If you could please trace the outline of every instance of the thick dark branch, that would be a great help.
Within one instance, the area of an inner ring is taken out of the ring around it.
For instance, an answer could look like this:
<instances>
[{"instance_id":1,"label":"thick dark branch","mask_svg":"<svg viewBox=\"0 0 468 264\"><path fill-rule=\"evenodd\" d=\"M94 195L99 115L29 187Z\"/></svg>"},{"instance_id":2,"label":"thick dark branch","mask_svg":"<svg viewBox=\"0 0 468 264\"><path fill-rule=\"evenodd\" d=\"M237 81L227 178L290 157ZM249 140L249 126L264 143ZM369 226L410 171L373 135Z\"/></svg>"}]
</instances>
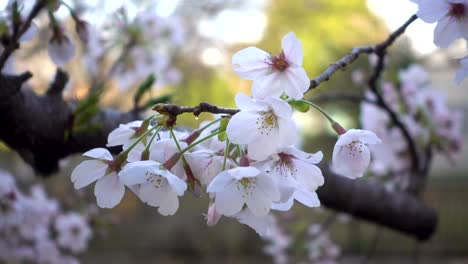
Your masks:
<instances>
[{"instance_id":1,"label":"thick dark branch","mask_svg":"<svg viewBox=\"0 0 468 264\"><path fill-rule=\"evenodd\" d=\"M369 221L414 237L422 241L429 239L436 229L437 223L437 215L435 210L423 204L420 199L404 192L398 192L390 191L380 184L369 180L352 180L335 174L326 167L322 167L322 171L325 177L325 185L319 188L317 192L321 201L325 206L338 211L347 213L361 219Z\"/></svg>"},{"instance_id":2,"label":"thick dark branch","mask_svg":"<svg viewBox=\"0 0 468 264\"><path fill-rule=\"evenodd\" d=\"M334 63L329 66L325 71L315 78L311 80L309 88L306 93L311 90L315 88L323 82L328 81L333 74L339 70L342 70L352 63L358 58L360 54L366 53L369 54L374 53L378 54L383 53L394 43L394 41L404 33L407 27L417 19L417 15L413 15L399 28L391 34L388 37L385 41L376 45L372 46L366 46L353 48L353 50Z\"/></svg>"},{"instance_id":3,"label":"thick dark branch","mask_svg":"<svg viewBox=\"0 0 468 264\"><path fill-rule=\"evenodd\" d=\"M65 85L68 78L66 74L59 71L48 92L43 96L39 96L28 89L21 89L24 80L32 76L29 72L18 76L6 76L0 75L0 122L3 126L0 130L0 139L21 155L23 159L39 172L45 174L49 174L57 169L58 161L74 153L82 153L92 148L105 146L108 134L121 123L126 123L138 118L133 112L125 113L110 109L102 109L92 122L101 125L100 131L90 131L73 134L67 138L65 136L70 127L72 116L73 105L64 101L61 96L56 96Z\"/></svg>"}]
</instances>

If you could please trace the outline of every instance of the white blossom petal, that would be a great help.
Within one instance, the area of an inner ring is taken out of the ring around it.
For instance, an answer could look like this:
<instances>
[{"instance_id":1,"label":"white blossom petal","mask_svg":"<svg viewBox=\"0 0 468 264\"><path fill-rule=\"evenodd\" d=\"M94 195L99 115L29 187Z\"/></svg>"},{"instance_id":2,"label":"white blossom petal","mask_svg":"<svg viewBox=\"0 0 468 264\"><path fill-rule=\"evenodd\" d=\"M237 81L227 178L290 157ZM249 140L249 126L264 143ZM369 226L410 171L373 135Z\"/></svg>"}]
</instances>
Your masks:
<instances>
[{"instance_id":1,"label":"white blossom petal","mask_svg":"<svg viewBox=\"0 0 468 264\"><path fill-rule=\"evenodd\" d=\"M298 66L302 66L303 56L302 46L301 42L297 39L296 35L292 32L290 32L283 37L282 42L282 48L288 60L288 62L296 64Z\"/></svg>"},{"instance_id":2,"label":"white blossom petal","mask_svg":"<svg viewBox=\"0 0 468 264\"><path fill-rule=\"evenodd\" d=\"M216 210L220 213L227 216L231 216L239 212L242 208L245 202L241 197L242 197L245 191L241 190L235 181L232 181L224 188L222 192L216 192L215 202Z\"/></svg>"},{"instance_id":3,"label":"white blossom petal","mask_svg":"<svg viewBox=\"0 0 468 264\"><path fill-rule=\"evenodd\" d=\"M288 85L284 83L284 75L282 72L274 71L267 75L262 75L255 79L252 86L252 94L254 98L263 99L269 96L273 97L277 97L281 96L283 89Z\"/></svg>"},{"instance_id":4,"label":"white blossom petal","mask_svg":"<svg viewBox=\"0 0 468 264\"><path fill-rule=\"evenodd\" d=\"M257 123L259 115L253 112L247 111L241 111L233 116L227 125L226 132L230 141L235 144L248 144L255 140L257 133L257 127L258 127Z\"/></svg>"},{"instance_id":5,"label":"white blossom petal","mask_svg":"<svg viewBox=\"0 0 468 264\"><path fill-rule=\"evenodd\" d=\"M444 48L446 48L458 38L461 37L458 26L455 19L449 16L446 16L439 21L435 29L434 34L434 44L439 47Z\"/></svg>"},{"instance_id":6,"label":"white blossom petal","mask_svg":"<svg viewBox=\"0 0 468 264\"><path fill-rule=\"evenodd\" d=\"M308 89L310 85L310 80L305 71L303 67L294 67L292 66L286 70L284 74L287 79L288 83L289 84L284 86L284 90L286 94L294 99L298 100L303 98L305 93Z\"/></svg>"},{"instance_id":7,"label":"white blossom petal","mask_svg":"<svg viewBox=\"0 0 468 264\"><path fill-rule=\"evenodd\" d=\"M427 23L433 23L438 21L448 14L450 8L449 4L445 1L437 0L422 0L417 3L418 7L417 16Z\"/></svg>"},{"instance_id":8,"label":"white blossom petal","mask_svg":"<svg viewBox=\"0 0 468 264\"><path fill-rule=\"evenodd\" d=\"M71 179L74 184L74 189L79 189L86 186L104 176L108 168L107 164L103 163L102 161L92 160L88 160L80 163L73 171L71 175Z\"/></svg>"},{"instance_id":9,"label":"white blossom petal","mask_svg":"<svg viewBox=\"0 0 468 264\"><path fill-rule=\"evenodd\" d=\"M124 195L125 191L125 186L120 182L119 178L115 172L114 172L99 179L96 184L94 192L97 199L97 203L99 207L104 208L112 208L116 206L120 202Z\"/></svg>"},{"instance_id":10,"label":"white blossom petal","mask_svg":"<svg viewBox=\"0 0 468 264\"><path fill-rule=\"evenodd\" d=\"M266 52L262 50L255 47L248 47L238 52L233 56L232 61L233 68L236 73L243 78L250 80L253 80L262 76L266 75L269 71L269 66L266 61L270 55Z\"/></svg>"},{"instance_id":11,"label":"white blossom petal","mask_svg":"<svg viewBox=\"0 0 468 264\"><path fill-rule=\"evenodd\" d=\"M109 161L113 160L112 154L106 149L104 148L95 148L84 153L83 155L89 157L97 159L107 160Z\"/></svg>"}]
</instances>

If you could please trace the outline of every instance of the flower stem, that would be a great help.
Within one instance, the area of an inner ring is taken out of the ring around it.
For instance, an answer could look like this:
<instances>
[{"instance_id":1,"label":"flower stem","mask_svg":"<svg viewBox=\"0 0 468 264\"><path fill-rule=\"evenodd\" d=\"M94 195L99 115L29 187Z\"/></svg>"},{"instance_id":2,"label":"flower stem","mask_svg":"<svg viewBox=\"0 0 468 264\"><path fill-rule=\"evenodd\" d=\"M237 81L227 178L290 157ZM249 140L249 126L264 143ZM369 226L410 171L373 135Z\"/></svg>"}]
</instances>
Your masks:
<instances>
[{"instance_id":1,"label":"flower stem","mask_svg":"<svg viewBox=\"0 0 468 264\"><path fill-rule=\"evenodd\" d=\"M225 131L217 131L203 138L196 141L184 149L183 150L182 149L180 154L184 154L186 152L190 150L197 145L206 141L211 138L220 134L224 132Z\"/></svg>"},{"instance_id":2,"label":"flower stem","mask_svg":"<svg viewBox=\"0 0 468 264\"><path fill-rule=\"evenodd\" d=\"M224 153L224 157L222 169L224 171L226 167L227 158L229 154L229 152L230 142L228 138L226 140L226 144Z\"/></svg>"},{"instance_id":3,"label":"flower stem","mask_svg":"<svg viewBox=\"0 0 468 264\"><path fill-rule=\"evenodd\" d=\"M314 103L306 100L300 100L300 102L304 103L314 108L320 112L329 122L333 129L340 135L344 134L347 131L337 122L324 110L320 107Z\"/></svg>"}]
</instances>

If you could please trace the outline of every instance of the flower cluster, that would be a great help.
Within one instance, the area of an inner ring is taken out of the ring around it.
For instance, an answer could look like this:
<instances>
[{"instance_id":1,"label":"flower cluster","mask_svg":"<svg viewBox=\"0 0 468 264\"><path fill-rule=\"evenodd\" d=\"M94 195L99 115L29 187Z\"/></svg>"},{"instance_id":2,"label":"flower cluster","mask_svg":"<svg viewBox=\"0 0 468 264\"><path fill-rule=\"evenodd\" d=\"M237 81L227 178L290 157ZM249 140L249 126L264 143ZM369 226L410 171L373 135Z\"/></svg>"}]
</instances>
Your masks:
<instances>
[{"instance_id":1,"label":"flower cluster","mask_svg":"<svg viewBox=\"0 0 468 264\"><path fill-rule=\"evenodd\" d=\"M393 110L397 112L420 150L426 150L429 146L435 150L443 153L451 160L455 160L456 155L461 149L463 141L462 124L463 117L461 111L454 111L449 108L442 93L430 86L429 75L420 65L412 65L399 73L400 84L398 88L391 82L385 83L383 87L384 98ZM370 167L372 172L377 175L386 175L391 174L400 175L409 170L411 165L407 157L408 153L408 147L399 129L394 126L386 113L377 106L364 102L361 105L361 121L363 128L374 131L384 142L380 145L372 146L373 160ZM369 99L373 99L372 95L368 94Z\"/></svg>"},{"instance_id":2,"label":"flower cluster","mask_svg":"<svg viewBox=\"0 0 468 264\"><path fill-rule=\"evenodd\" d=\"M157 208L161 215L174 215L179 207L179 198L188 189L198 195L203 188L209 194L211 200L206 218L208 225L215 225L222 216L233 218L253 228L262 236L270 232L271 210L288 211L296 201L308 207L317 207L321 205L315 190L325 183L321 171L317 165L323 158L322 152L306 153L294 146L299 136L297 126L292 119L293 105L310 103L301 99L310 84L302 65L303 56L300 42L292 32L283 37L281 53L272 55L252 47L240 51L232 57L234 69L241 76L253 81L253 98L240 93L234 99L240 111L231 117L223 116L209 123L202 123L199 128L191 132L178 132L174 130L172 116L155 115L143 120L121 125L109 134L107 146L122 146L122 152L114 157L107 149L97 148L83 154L93 159L84 161L74 169L71 178L76 190L96 181L94 192L99 207L112 208L121 201L126 187L134 192L142 202ZM358 130L346 131L333 121L333 127L341 134L334 151L334 168L345 176L355 178L362 176L370 161L370 155L367 144L379 144L379 140L373 132ZM319 110L331 119L324 111Z\"/></svg>"},{"instance_id":3,"label":"flower cluster","mask_svg":"<svg viewBox=\"0 0 468 264\"><path fill-rule=\"evenodd\" d=\"M85 47L86 51L83 55L83 62L89 73L94 78L110 78L116 80L120 89L128 89L151 74L158 76L156 85L160 86L177 84L182 78L181 72L174 65L172 57L174 53L179 51L185 39L182 22L176 17L159 17L152 11L147 11L137 14L133 20L129 19L125 13L124 9L121 9L103 23L101 31L95 30L90 34ZM96 76L103 73L104 68L109 68L108 76ZM115 54L119 54L112 64L108 62Z\"/></svg>"},{"instance_id":4,"label":"flower cluster","mask_svg":"<svg viewBox=\"0 0 468 264\"><path fill-rule=\"evenodd\" d=\"M418 5L418 9L417 16L425 22L430 23L438 22L434 33L434 44L441 48L448 48L455 40L460 39L468 40L468 0L411 0ZM468 56L460 59L460 67L456 74L455 80L459 85L468 75Z\"/></svg>"},{"instance_id":5,"label":"flower cluster","mask_svg":"<svg viewBox=\"0 0 468 264\"><path fill-rule=\"evenodd\" d=\"M47 198L43 188L37 185L32 187L30 195L21 192L17 188L13 177L5 172L0 172L0 261L13 262L53 263L80 263L74 256L85 251L88 243L92 236L92 231L85 217L75 212L62 212L57 201Z\"/></svg>"}]
</instances>

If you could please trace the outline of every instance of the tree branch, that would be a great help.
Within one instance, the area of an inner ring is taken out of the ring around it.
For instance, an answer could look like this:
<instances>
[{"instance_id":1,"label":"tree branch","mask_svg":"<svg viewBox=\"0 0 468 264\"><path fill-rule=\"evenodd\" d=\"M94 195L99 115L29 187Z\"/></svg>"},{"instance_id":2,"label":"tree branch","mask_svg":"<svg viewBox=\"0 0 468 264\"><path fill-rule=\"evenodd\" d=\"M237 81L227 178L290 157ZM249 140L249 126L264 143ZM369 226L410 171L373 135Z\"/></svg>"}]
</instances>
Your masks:
<instances>
[{"instance_id":1,"label":"tree branch","mask_svg":"<svg viewBox=\"0 0 468 264\"><path fill-rule=\"evenodd\" d=\"M337 61L329 66L325 71L315 78L310 81L310 85L306 93L320 85L321 83L329 80L333 74L339 70L343 70L349 65L353 63L359 56L359 55L364 53L369 54L374 53L379 54L386 51L394 42L394 41L404 33L407 27L417 19L417 15L413 15L399 28L391 34L390 34L386 40L376 45L372 46L366 46L353 48L351 52L347 54Z\"/></svg>"},{"instance_id":2,"label":"tree branch","mask_svg":"<svg viewBox=\"0 0 468 264\"><path fill-rule=\"evenodd\" d=\"M369 180L352 180L338 175L330 171L328 167L323 166L321 167L325 180L325 184L317 190L320 200L325 206L338 211L347 213L363 220L369 221L414 237L422 241L429 239L436 229L437 223L437 215L435 210L423 204L420 199L407 193L401 192L390 191L380 184Z\"/></svg>"},{"instance_id":3,"label":"tree branch","mask_svg":"<svg viewBox=\"0 0 468 264\"><path fill-rule=\"evenodd\" d=\"M54 93L49 92L42 96L38 96L28 89L19 89L30 74L26 73L19 76L0 76L0 91L18 91L14 94L0 94L0 121L5 129L0 129L0 139L21 155L23 159L41 173L49 173L57 168L58 161L63 158L75 153L82 153L92 148L105 146L108 134L121 123L126 123L138 118L134 112L124 113L110 109L102 109L92 122L103 124L100 130L74 134L66 140L64 136L72 116L73 105L64 101ZM390 192L380 185L369 181L359 180L351 180L332 173L327 167L321 168L325 177L325 185L318 189L318 194L324 206L338 211L348 213L358 218L373 222L404 233L422 240L428 239L435 230L437 219L435 212L416 198L405 193ZM234 114L239 110L234 109L217 107L207 103L202 103L194 107L177 107L166 104L160 106L173 115L189 112L196 114L207 112ZM67 75L59 70L50 89L57 91L66 84Z\"/></svg>"},{"instance_id":4,"label":"tree branch","mask_svg":"<svg viewBox=\"0 0 468 264\"><path fill-rule=\"evenodd\" d=\"M19 29L6 39L2 41L4 41L4 48L0 56L0 72L1 72L6 62L13 52L20 47L19 40L24 33L28 30L31 25L33 19L39 14L42 9L46 6L47 2L46 0L37 0L34 5L26 19L21 25Z\"/></svg>"},{"instance_id":5,"label":"tree branch","mask_svg":"<svg viewBox=\"0 0 468 264\"><path fill-rule=\"evenodd\" d=\"M23 159L37 171L43 174L49 174L57 169L59 160L75 153L82 153L92 148L105 146L108 134L120 124L129 122L138 118L135 112L124 113L111 109L102 109L91 122L102 126L101 130L76 133L65 139L65 134L69 129L69 125L72 118L74 105L63 100L61 96L61 91L65 87L68 77L64 72L58 71L54 81L49 90L44 96L39 96L28 89L21 89L24 81L32 76L29 72L18 76L0 75L0 122L3 128L0 132L0 138L11 148L19 153Z\"/></svg>"}]
</instances>

